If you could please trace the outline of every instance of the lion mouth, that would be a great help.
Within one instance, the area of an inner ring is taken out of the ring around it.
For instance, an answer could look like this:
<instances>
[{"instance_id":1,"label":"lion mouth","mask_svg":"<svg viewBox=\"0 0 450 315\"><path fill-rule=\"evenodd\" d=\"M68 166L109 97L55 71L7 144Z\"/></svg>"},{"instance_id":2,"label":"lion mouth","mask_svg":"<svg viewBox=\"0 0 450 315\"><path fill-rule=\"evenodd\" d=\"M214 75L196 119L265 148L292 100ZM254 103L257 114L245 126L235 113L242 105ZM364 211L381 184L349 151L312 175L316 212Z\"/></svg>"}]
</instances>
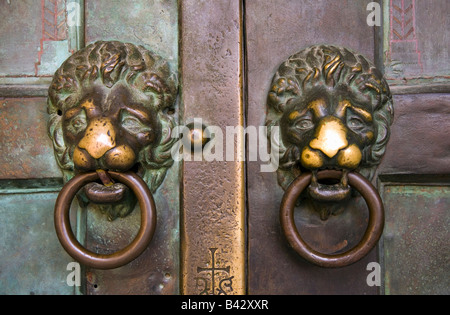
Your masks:
<instances>
[{"instance_id":1,"label":"lion mouth","mask_svg":"<svg viewBox=\"0 0 450 315\"><path fill-rule=\"evenodd\" d=\"M105 186L105 185L93 182L86 185L84 189L86 196L91 202L101 204L109 204L121 202L126 194L130 189L122 183L115 183L109 186Z\"/></svg>"},{"instance_id":2,"label":"lion mouth","mask_svg":"<svg viewBox=\"0 0 450 315\"><path fill-rule=\"evenodd\" d=\"M327 202L337 202L345 200L349 198L351 194L351 189L348 183L348 176L349 170L332 168L313 170L312 173L311 183L308 188L308 192L310 197L316 201ZM319 179L318 172L322 171L328 169L329 169L341 172L341 179L330 179L332 178Z\"/></svg>"},{"instance_id":3,"label":"lion mouth","mask_svg":"<svg viewBox=\"0 0 450 315\"><path fill-rule=\"evenodd\" d=\"M108 220L112 221L119 217L125 217L133 211L137 202L137 199L132 190L124 184L119 182L114 182L107 170L99 169L96 171L100 180L86 184L78 196L78 199L84 207L91 203L94 208L99 209L102 213L106 213L108 217ZM134 167L127 172L133 172L142 178L143 170L138 162Z\"/></svg>"},{"instance_id":4,"label":"lion mouth","mask_svg":"<svg viewBox=\"0 0 450 315\"><path fill-rule=\"evenodd\" d=\"M131 190L125 185L121 183L116 182L109 176L108 171L101 169L96 170L100 180L102 183L94 182L87 184L84 188L84 192L87 198L90 201L97 204L113 204L122 202L123 200L131 194ZM141 177L142 169L138 162L130 171L134 172Z\"/></svg>"}]
</instances>

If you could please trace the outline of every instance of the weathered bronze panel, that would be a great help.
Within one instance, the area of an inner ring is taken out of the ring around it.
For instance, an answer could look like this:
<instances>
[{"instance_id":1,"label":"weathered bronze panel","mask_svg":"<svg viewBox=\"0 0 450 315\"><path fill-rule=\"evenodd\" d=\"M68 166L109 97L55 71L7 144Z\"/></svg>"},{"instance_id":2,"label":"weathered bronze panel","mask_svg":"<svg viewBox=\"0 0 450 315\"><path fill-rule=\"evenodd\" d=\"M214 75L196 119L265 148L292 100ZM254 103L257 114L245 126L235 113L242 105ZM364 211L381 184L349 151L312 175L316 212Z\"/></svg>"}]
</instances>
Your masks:
<instances>
[{"instance_id":1,"label":"weathered bronze panel","mask_svg":"<svg viewBox=\"0 0 450 315\"><path fill-rule=\"evenodd\" d=\"M11 99L0 99L0 166L0 178L45 178L60 177L61 174L55 161L50 139L48 139L47 132L45 127L48 116L46 112L46 102L45 98L25 98Z\"/></svg>"},{"instance_id":2,"label":"weathered bronze panel","mask_svg":"<svg viewBox=\"0 0 450 315\"><path fill-rule=\"evenodd\" d=\"M5 295L17 294L24 295L34 294L38 295L45 294L74 294L74 287L67 285L66 279L71 271L67 271L67 265L74 260L67 255L59 244L55 234L52 215L55 201L61 183L57 181L47 181L43 180L35 183L25 180L19 184L0 180L0 214L1 218L0 233L1 246L0 251L0 294Z\"/></svg>"},{"instance_id":3,"label":"weathered bronze panel","mask_svg":"<svg viewBox=\"0 0 450 315\"><path fill-rule=\"evenodd\" d=\"M0 55L0 76L11 75L35 75L35 63L38 55L41 15L40 2L29 0L26 1L18 1L10 3L3 1L0 4L0 19L2 23L1 39L2 47ZM20 54L16 53L20 50Z\"/></svg>"},{"instance_id":4,"label":"weathered bronze panel","mask_svg":"<svg viewBox=\"0 0 450 315\"><path fill-rule=\"evenodd\" d=\"M448 61L448 44L450 40L449 31L444 31L450 29L450 21L448 13L450 9L450 2L443 1L393 0L383 1L384 11L384 20L383 25L384 39L383 52L386 77L391 85L414 85L438 83L450 83L450 65Z\"/></svg>"},{"instance_id":5,"label":"weathered bronze panel","mask_svg":"<svg viewBox=\"0 0 450 315\"><path fill-rule=\"evenodd\" d=\"M417 174L450 174L450 139L448 136L448 130L450 130L450 122L448 118L450 114L450 94L433 94L394 95L394 101L396 105L396 114L391 131L391 139L387 146L384 158L379 170L380 174L398 173Z\"/></svg>"},{"instance_id":6,"label":"weathered bronze panel","mask_svg":"<svg viewBox=\"0 0 450 315\"><path fill-rule=\"evenodd\" d=\"M182 269L181 293L186 294L245 294L245 234L244 216L245 203L244 188L244 162L236 159L232 161L195 161L192 155L192 160L183 162L182 214L181 223L182 249L181 253ZM183 88L182 95L184 122L189 123L195 118L201 118L205 126L218 126L225 133L226 126L243 126L244 110L242 97L242 27L240 1L231 0L211 1L202 1L181 1L181 71ZM239 157L243 149L243 135L239 132L233 141L235 156Z\"/></svg>"},{"instance_id":7,"label":"weathered bronze panel","mask_svg":"<svg viewBox=\"0 0 450 315\"><path fill-rule=\"evenodd\" d=\"M116 0L96 0L94 1L86 1L85 7L86 17L86 43L91 43L100 40L116 40L124 42L130 42L138 45L142 45L165 58L172 64L174 69L177 69L178 59L178 6L176 0L153 1L143 0L126 1Z\"/></svg>"},{"instance_id":8,"label":"weathered bronze panel","mask_svg":"<svg viewBox=\"0 0 450 315\"><path fill-rule=\"evenodd\" d=\"M22 76L50 76L64 60L70 55L69 38L67 30L67 20L66 1L60 0L51 1L47 0L39 1L25 0L23 1L2 1L0 4L0 19L2 22L2 28L1 37L2 49L0 53L0 76L7 76L11 77Z\"/></svg>"},{"instance_id":9,"label":"weathered bronze panel","mask_svg":"<svg viewBox=\"0 0 450 315\"><path fill-rule=\"evenodd\" d=\"M450 215L448 207L450 203L450 186L444 185L404 184L392 183L384 186L384 197L386 213L386 222L384 240L385 294L441 294L448 295L450 291L450 280L448 267L450 262L450 246L449 241Z\"/></svg>"}]
</instances>

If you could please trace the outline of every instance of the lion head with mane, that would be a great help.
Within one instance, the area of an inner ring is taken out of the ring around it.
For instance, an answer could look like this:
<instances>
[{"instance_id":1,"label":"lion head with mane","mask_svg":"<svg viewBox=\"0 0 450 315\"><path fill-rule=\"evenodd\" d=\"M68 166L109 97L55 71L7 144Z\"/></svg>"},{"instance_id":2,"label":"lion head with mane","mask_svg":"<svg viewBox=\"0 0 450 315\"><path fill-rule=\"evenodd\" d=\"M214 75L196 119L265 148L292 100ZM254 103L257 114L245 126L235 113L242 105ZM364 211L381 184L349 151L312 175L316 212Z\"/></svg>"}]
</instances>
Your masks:
<instances>
[{"instance_id":1,"label":"lion head with mane","mask_svg":"<svg viewBox=\"0 0 450 315\"><path fill-rule=\"evenodd\" d=\"M169 152L175 140L171 138L171 131L175 124L175 101L177 90L177 76L170 70L168 62L159 56L141 46L113 41L100 41L79 50L66 60L56 72L49 90L48 105L49 120L48 132L53 143L56 159L66 182L79 173L99 170L124 172L133 171L143 178L153 193L162 183L168 168L174 163ZM103 205L110 219L125 216L133 210L136 200L130 196L121 203L112 205ZM109 187L99 187L100 184L87 186L79 199L87 204L90 195L101 194L102 190L110 194L128 191L119 182ZM129 192L124 194L133 195Z\"/></svg>"},{"instance_id":2,"label":"lion head with mane","mask_svg":"<svg viewBox=\"0 0 450 315\"><path fill-rule=\"evenodd\" d=\"M326 195L326 189L335 189L332 184L340 185L346 181L346 172L356 170L367 178L371 179L384 153L389 137L389 128L393 119L393 105L390 90L381 73L364 57L345 48L329 45L314 45L293 55L280 65L273 79L267 100L268 110L266 121L267 127L279 126L280 130L279 144L280 154L280 166L277 171L279 183L285 190L293 180L304 171L311 171L315 173L323 169L337 169L343 171L342 182L319 186L323 191L317 191L318 195Z\"/></svg>"}]
</instances>

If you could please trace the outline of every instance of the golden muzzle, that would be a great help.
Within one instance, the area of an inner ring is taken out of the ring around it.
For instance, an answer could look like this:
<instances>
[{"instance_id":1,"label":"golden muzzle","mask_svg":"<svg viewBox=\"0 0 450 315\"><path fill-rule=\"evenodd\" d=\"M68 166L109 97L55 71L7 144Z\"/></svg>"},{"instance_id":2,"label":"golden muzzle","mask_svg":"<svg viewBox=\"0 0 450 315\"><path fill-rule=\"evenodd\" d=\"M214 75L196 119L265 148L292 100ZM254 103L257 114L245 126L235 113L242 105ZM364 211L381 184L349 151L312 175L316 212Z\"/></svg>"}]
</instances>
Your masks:
<instances>
[{"instance_id":1,"label":"golden muzzle","mask_svg":"<svg viewBox=\"0 0 450 315\"><path fill-rule=\"evenodd\" d=\"M116 129L110 119L105 117L92 119L87 127L84 136L80 141L76 147L73 154L73 160L76 168L82 170L94 170L100 168L105 168L115 170L124 171L130 169L134 164L136 160L136 155L134 151L130 146L125 144L118 146L116 141L117 137Z\"/></svg>"},{"instance_id":2,"label":"golden muzzle","mask_svg":"<svg viewBox=\"0 0 450 315\"><path fill-rule=\"evenodd\" d=\"M361 151L357 145L353 144L349 144L347 137L348 133L348 129L344 125L341 120L333 116L327 116L320 121L316 130L314 138L310 141L309 145L304 148L301 155L301 162L304 167L310 169L318 169L327 166L327 161L336 157L337 164L338 167L348 169L355 169L361 161L362 157Z\"/></svg>"}]
</instances>

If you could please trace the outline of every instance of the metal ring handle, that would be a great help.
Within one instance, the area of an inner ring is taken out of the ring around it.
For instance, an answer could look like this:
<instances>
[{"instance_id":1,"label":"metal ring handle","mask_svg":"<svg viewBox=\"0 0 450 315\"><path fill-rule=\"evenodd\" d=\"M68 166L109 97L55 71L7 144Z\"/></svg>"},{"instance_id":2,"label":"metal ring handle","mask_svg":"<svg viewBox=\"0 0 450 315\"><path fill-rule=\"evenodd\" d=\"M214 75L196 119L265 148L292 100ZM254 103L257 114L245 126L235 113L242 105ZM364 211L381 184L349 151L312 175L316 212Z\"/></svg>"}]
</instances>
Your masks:
<instances>
[{"instance_id":1,"label":"metal ring handle","mask_svg":"<svg viewBox=\"0 0 450 315\"><path fill-rule=\"evenodd\" d=\"M351 171L348 175L349 185L356 189L363 197L369 208L369 219L368 226L362 239L355 247L345 252L333 255L320 253L311 248L301 237L295 225L294 218L294 211L296 200L304 189L310 184L312 175L311 173L305 173L296 178L286 191L283 197L280 209L280 219L283 231L289 243L298 254L310 262L323 267L341 267L349 265L359 260L368 254L377 243L382 233L384 225L384 208L380 197L377 191L369 181L361 175ZM325 170L318 173L318 179L330 178L331 179L339 179L343 172L332 170Z\"/></svg>"},{"instance_id":2,"label":"metal ring handle","mask_svg":"<svg viewBox=\"0 0 450 315\"><path fill-rule=\"evenodd\" d=\"M109 172L112 178L128 186L135 194L138 200L141 211L141 224L140 229L134 240L126 247L112 254L107 255L94 253L86 249L79 243L71 230L69 216L71 202L78 191L86 184L94 181L98 179L98 174L94 172L77 175L65 184L57 197L54 216L56 233L62 245L69 255L81 263L99 269L113 269L124 265L130 262L139 256L148 246L153 236L156 225L156 207L151 192L143 180L137 175L131 172L121 173Z\"/></svg>"}]
</instances>

